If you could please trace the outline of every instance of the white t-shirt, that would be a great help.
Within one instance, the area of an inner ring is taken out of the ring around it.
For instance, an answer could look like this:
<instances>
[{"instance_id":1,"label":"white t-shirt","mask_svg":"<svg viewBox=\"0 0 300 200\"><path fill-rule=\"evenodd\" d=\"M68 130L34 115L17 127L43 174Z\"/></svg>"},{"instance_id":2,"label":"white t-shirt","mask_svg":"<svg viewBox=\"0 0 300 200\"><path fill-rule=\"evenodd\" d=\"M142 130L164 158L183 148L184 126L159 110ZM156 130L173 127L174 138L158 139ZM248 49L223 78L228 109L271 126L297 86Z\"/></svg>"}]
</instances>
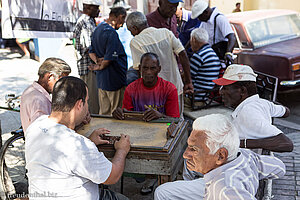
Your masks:
<instances>
[{"instance_id":1,"label":"white t-shirt","mask_svg":"<svg viewBox=\"0 0 300 200\"><path fill-rule=\"evenodd\" d=\"M184 48L181 43L179 39L177 39L171 31L165 28L158 29L153 27L148 27L141 32L132 39L130 45L133 61L133 68L137 70L140 63L141 56L145 53L150 52L154 53L158 55L161 67L161 70L158 76L172 83L176 86L178 94L179 95L183 93L183 83L180 74L177 62L174 53L177 55L184 50Z\"/></svg>"},{"instance_id":2,"label":"white t-shirt","mask_svg":"<svg viewBox=\"0 0 300 200\"><path fill-rule=\"evenodd\" d=\"M281 117L285 114L286 110L284 106L279 105L275 105L275 104L267 100L261 98L257 95L253 95L244 100L232 113L233 122L239 134L240 139L258 139L265 138L278 135L283 132L276 127L277 126L272 125L272 117Z\"/></svg>"},{"instance_id":3,"label":"white t-shirt","mask_svg":"<svg viewBox=\"0 0 300 200\"><path fill-rule=\"evenodd\" d=\"M234 33L227 18L223 15L221 14L216 18L216 22L215 41L213 41L214 31L214 21L215 17L219 12L217 8L214 8L214 9L209 20L206 22L201 21L200 28L204 28L208 33L209 37L208 43L212 46L212 45L222 41L229 41L227 40L229 39L225 38L228 34L233 33Z\"/></svg>"},{"instance_id":4,"label":"white t-shirt","mask_svg":"<svg viewBox=\"0 0 300 200\"><path fill-rule=\"evenodd\" d=\"M55 123L45 115L39 118L28 127L25 137L26 138L25 149L26 167L28 171L29 187L30 199L61 199L72 199L85 200L83 199L95 200L99 200L99 193L98 184L105 182L111 173L112 163L106 158L102 152L99 152L95 144L87 138L78 134L64 125Z\"/></svg>"}]
</instances>

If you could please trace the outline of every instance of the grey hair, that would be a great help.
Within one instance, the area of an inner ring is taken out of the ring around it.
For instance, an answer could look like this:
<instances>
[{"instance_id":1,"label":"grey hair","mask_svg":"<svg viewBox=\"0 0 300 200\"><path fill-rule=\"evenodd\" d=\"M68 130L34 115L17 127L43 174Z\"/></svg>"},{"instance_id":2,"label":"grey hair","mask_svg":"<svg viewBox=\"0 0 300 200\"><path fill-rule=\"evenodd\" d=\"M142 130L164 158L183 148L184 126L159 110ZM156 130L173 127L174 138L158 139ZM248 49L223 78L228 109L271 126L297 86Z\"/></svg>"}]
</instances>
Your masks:
<instances>
[{"instance_id":1,"label":"grey hair","mask_svg":"<svg viewBox=\"0 0 300 200\"><path fill-rule=\"evenodd\" d=\"M194 29L191 33L191 37L195 39L199 42L206 43L208 43L209 37L208 33L205 29L201 28L198 28Z\"/></svg>"},{"instance_id":2,"label":"grey hair","mask_svg":"<svg viewBox=\"0 0 300 200\"><path fill-rule=\"evenodd\" d=\"M195 120L193 124L193 130L204 131L206 134L206 144L207 146L210 150L210 154L214 154L221 148L226 148L228 152L228 156L227 160L230 161L236 158L239 148L240 143L239 136L230 118L222 114L210 114L212 115L207 115L203 117L200 117Z\"/></svg>"},{"instance_id":3,"label":"grey hair","mask_svg":"<svg viewBox=\"0 0 300 200\"><path fill-rule=\"evenodd\" d=\"M137 11L135 12L130 13L127 17L126 22L127 27L135 26L136 27L139 29L147 25L147 19L145 15L142 13Z\"/></svg>"},{"instance_id":4,"label":"grey hair","mask_svg":"<svg viewBox=\"0 0 300 200\"><path fill-rule=\"evenodd\" d=\"M52 73L53 75L56 79L60 77L65 73L69 74L70 72L71 74L71 68L64 60L57 58L52 57L48 58L43 62L38 71L39 78L40 77L45 77L43 76L47 73Z\"/></svg>"}]
</instances>

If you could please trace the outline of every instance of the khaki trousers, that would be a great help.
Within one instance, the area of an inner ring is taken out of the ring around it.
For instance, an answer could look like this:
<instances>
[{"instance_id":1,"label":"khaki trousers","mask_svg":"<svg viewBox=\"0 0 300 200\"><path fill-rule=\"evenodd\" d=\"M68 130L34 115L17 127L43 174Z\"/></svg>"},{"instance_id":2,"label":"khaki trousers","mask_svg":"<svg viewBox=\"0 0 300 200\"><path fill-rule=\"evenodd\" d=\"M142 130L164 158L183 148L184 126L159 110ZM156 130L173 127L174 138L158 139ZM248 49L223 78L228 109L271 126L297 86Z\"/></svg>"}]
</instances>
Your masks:
<instances>
[{"instance_id":1,"label":"khaki trousers","mask_svg":"<svg viewBox=\"0 0 300 200\"><path fill-rule=\"evenodd\" d=\"M98 90L99 94L99 103L100 107L99 114L102 115L112 115L112 112L118 107L122 107L122 103L124 95L125 89L125 87L122 87L122 88L116 91L108 91L100 89Z\"/></svg>"},{"instance_id":2,"label":"khaki trousers","mask_svg":"<svg viewBox=\"0 0 300 200\"><path fill-rule=\"evenodd\" d=\"M95 72L89 71L87 75L83 75L79 77L87 84L88 88L89 92L88 90L89 98L88 102L89 108L89 112L92 114L98 114L99 112L99 106L98 93L98 89L96 80L96 76Z\"/></svg>"}]
</instances>

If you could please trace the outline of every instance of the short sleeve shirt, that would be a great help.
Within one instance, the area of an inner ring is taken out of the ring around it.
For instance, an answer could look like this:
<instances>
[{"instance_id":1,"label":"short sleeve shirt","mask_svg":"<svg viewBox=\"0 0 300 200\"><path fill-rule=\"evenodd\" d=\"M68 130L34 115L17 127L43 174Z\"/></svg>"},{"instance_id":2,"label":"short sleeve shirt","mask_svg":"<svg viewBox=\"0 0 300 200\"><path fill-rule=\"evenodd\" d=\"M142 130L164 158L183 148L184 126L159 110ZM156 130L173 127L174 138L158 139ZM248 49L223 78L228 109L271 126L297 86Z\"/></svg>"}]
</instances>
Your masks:
<instances>
[{"instance_id":1,"label":"short sleeve shirt","mask_svg":"<svg viewBox=\"0 0 300 200\"><path fill-rule=\"evenodd\" d=\"M150 13L146 16L147 18L148 25L151 27L160 28L165 28L173 32L177 39L179 37L179 33L177 31L177 20L175 15L174 14L169 22L169 19L164 19L166 18L162 17L157 8L154 12Z\"/></svg>"},{"instance_id":2,"label":"short sleeve shirt","mask_svg":"<svg viewBox=\"0 0 300 200\"><path fill-rule=\"evenodd\" d=\"M257 95L253 95L244 100L241 104L239 104L232 114L234 124L238 132L241 139L256 139L265 138L278 135L283 132L272 124L272 117L282 117L285 113L285 107L280 105L276 105L268 100L262 99Z\"/></svg>"},{"instance_id":3,"label":"short sleeve shirt","mask_svg":"<svg viewBox=\"0 0 300 200\"><path fill-rule=\"evenodd\" d=\"M127 57L123 46L115 29L105 22L103 22L98 25L94 32L92 36L92 42L90 48L90 53L94 53L100 58L104 58L104 60L109 60L111 61L109 66L102 70L96 70L97 82L97 86L103 90L110 91L115 91L127 85L126 79L127 67Z\"/></svg>"},{"instance_id":4,"label":"short sleeve shirt","mask_svg":"<svg viewBox=\"0 0 300 200\"><path fill-rule=\"evenodd\" d=\"M177 91L175 86L171 83L162 79L162 78L158 77L157 83L154 87L150 88L145 87L143 83L143 79L141 78L135 81L128 86L125 91L123 102L123 108L133 111L142 111L142 112L146 110L144 106L145 105L158 111L168 116L173 117L179 117L179 108Z\"/></svg>"},{"instance_id":5,"label":"short sleeve shirt","mask_svg":"<svg viewBox=\"0 0 300 200\"><path fill-rule=\"evenodd\" d=\"M234 32L233 31L227 18L222 14L218 15L216 19L216 24L217 22L215 34L215 41L213 41L214 33L214 21L215 17L219 12L217 8L212 8L214 9L209 20L206 22L201 22L200 27L201 28L205 28L203 29L207 30L209 37L208 43L211 45L223 41L227 41L229 40L225 37L229 34Z\"/></svg>"},{"instance_id":6,"label":"short sleeve shirt","mask_svg":"<svg viewBox=\"0 0 300 200\"><path fill-rule=\"evenodd\" d=\"M47 91L38 83L37 82L33 82L33 84L28 87L23 93L21 97L20 114L21 121L24 132L26 132L28 126L39 117L42 115L49 115L51 111L51 97Z\"/></svg>"},{"instance_id":7,"label":"short sleeve shirt","mask_svg":"<svg viewBox=\"0 0 300 200\"><path fill-rule=\"evenodd\" d=\"M56 198L63 199L90 200L99 200L99 191L98 184L105 182L111 173L112 163L106 158L102 152L99 152L96 146L92 141L70 129L64 125L55 122L44 115L39 118L29 126L25 135L26 139L25 148L26 168L28 171L27 175L29 180L29 194L39 193L43 194L48 192L56 195ZM30 198L31 199L45 199L43 198Z\"/></svg>"},{"instance_id":8,"label":"short sleeve shirt","mask_svg":"<svg viewBox=\"0 0 300 200\"><path fill-rule=\"evenodd\" d=\"M145 29L131 40L130 47L132 52L133 64L133 68L138 70L138 67L140 63L140 59L143 54L148 52L152 52L157 54L159 58L161 66L161 71L158 76L164 79L164 80L169 81L175 85L177 89L179 96L183 91L183 83L179 71L176 59L174 53L178 55L184 48L179 39L176 38L172 32L167 29L163 28L159 29L153 27L149 27Z\"/></svg>"}]
</instances>

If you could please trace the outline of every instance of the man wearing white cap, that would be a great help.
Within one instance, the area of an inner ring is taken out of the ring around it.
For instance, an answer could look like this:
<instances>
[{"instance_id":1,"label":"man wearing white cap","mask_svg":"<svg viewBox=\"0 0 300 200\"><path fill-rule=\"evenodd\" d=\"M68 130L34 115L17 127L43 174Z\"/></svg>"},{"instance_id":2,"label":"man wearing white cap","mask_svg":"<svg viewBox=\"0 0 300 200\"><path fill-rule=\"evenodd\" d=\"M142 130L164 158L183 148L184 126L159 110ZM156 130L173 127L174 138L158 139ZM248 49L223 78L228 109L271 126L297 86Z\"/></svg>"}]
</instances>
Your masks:
<instances>
[{"instance_id":1,"label":"man wearing white cap","mask_svg":"<svg viewBox=\"0 0 300 200\"><path fill-rule=\"evenodd\" d=\"M83 13L80 17L77 22L74 30L75 46L77 54L77 60L78 72L82 80L88 85L89 93L89 101L88 101L90 113L97 114L99 113L99 109L98 90L96 80L96 73L88 69L88 66L95 64L89 57L89 47L91 44L91 38L92 34L96 27L95 19L99 14L99 7L101 4L101 0L83 0Z\"/></svg>"},{"instance_id":2,"label":"man wearing white cap","mask_svg":"<svg viewBox=\"0 0 300 200\"><path fill-rule=\"evenodd\" d=\"M277 152L289 152L293 150L293 142L281 132L276 126L272 125L272 117L287 117L290 112L288 108L284 106L275 104L267 100L260 98L257 92L256 79L257 75L253 71L251 67L244 65L233 64L227 68L222 78L220 78L212 81L221 86L220 93L225 106L231 107L235 109L231 115L234 121L234 123L239 133L241 143L240 147L253 149L256 148L261 148Z\"/></svg>"},{"instance_id":3,"label":"man wearing white cap","mask_svg":"<svg viewBox=\"0 0 300 200\"><path fill-rule=\"evenodd\" d=\"M225 16L220 13L216 7L210 8L206 0L196 0L192 7L192 13L191 18L193 19L197 18L201 21L200 28L203 28L207 30L209 35L209 43L216 52L221 60L225 60L227 64L233 61L232 55L232 51L234 47L236 40L234 33L231 27L229 22Z\"/></svg>"}]
</instances>

